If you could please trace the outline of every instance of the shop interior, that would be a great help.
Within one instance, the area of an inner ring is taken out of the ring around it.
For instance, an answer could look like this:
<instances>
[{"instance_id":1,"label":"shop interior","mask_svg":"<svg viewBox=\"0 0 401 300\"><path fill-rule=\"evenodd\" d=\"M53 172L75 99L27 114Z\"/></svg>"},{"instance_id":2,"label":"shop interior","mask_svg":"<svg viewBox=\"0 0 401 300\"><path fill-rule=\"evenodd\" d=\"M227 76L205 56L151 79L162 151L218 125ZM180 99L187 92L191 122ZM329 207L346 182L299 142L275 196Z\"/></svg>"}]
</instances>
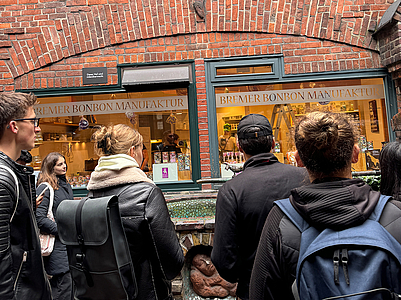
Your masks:
<instances>
[{"instance_id":1,"label":"shop interior","mask_svg":"<svg viewBox=\"0 0 401 300\"><path fill-rule=\"evenodd\" d=\"M379 170L379 154L382 147L389 139L385 102L384 98L374 98L366 100L347 100L311 102L302 102L265 105L217 107L217 126L218 130L220 159L222 176L229 176L233 173L227 172L226 164L243 165L243 158L236 147L226 147L230 142L235 140L238 123L243 116L252 113L265 115L272 124L276 145L273 151L280 162L288 164L296 165L295 156L294 129L296 122L302 118L306 113L314 111L328 111L346 114L356 125L359 129L360 133L359 145L360 151L358 163L352 165L352 171ZM220 94L239 93L253 91L292 89L298 89L303 87L342 86L371 85L383 84L382 79L365 79L360 80L347 80L327 82L308 82L299 84L284 84L249 86L223 87L216 88L215 93Z\"/></svg>"},{"instance_id":2,"label":"shop interior","mask_svg":"<svg viewBox=\"0 0 401 300\"><path fill-rule=\"evenodd\" d=\"M191 180L191 154L188 109L182 110L156 111L128 111L124 113L120 113L66 116L42 117L40 123L41 132L37 136L35 148L30 151L33 158L31 165L36 171L40 170L42 160L49 152L59 152L65 156L68 168L67 177L73 188L81 188L85 187L98 161L98 157L94 150L94 144L91 140L92 134L101 126L108 126L114 124L125 124L139 131L143 137L144 155L148 157L147 165L142 168L150 179L157 180L153 175L155 169L161 170L162 166L169 166L168 172L173 173L175 181ZM108 94L62 97L40 98L39 104L50 103L60 103L86 101L144 98L161 97L173 94L177 94L177 90L168 90L151 92ZM159 179L163 183L163 178Z\"/></svg>"}]
</instances>

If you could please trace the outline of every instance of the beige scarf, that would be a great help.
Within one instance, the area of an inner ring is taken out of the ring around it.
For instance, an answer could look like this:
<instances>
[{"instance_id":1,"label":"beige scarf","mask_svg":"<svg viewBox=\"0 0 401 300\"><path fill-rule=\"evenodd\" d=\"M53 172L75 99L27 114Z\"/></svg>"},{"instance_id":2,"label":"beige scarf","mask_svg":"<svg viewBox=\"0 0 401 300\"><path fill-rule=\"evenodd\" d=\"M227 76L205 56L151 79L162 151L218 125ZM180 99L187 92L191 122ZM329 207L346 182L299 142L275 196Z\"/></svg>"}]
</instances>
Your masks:
<instances>
[{"instance_id":1,"label":"beige scarf","mask_svg":"<svg viewBox=\"0 0 401 300\"><path fill-rule=\"evenodd\" d=\"M114 186L128 183L147 182L154 184L154 182L148 178L144 172L140 169L138 164L135 159L128 155L124 154L118 154L116 155L104 156L99 159L98 164L95 169L92 173L87 188L89 190L96 190Z\"/></svg>"}]
</instances>

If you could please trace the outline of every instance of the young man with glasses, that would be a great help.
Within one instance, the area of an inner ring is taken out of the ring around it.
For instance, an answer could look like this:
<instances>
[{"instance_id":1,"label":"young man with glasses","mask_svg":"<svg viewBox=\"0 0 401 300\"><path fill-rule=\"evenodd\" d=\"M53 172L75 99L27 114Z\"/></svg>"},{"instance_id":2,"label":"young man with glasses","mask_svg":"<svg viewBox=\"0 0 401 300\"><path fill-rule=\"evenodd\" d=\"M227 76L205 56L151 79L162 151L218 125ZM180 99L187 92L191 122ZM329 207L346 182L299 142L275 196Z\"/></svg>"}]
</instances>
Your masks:
<instances>
[{"instance_id":1,"label":"young man with glasses","mask_svg":"<svg viewBox=\"0 0 401 300\"><path fill-rule=\"evenodd\" d=\"M27 300L51 300L50 286L44 271L37 226L33 210L35 199L35 191L33 171L31 167L21 165L15 162L21 156L21 150L31 150L34 146L36 134L40 132L39 121L35 114L33 106L36 102L36 95L12 92L8 93L2 92L0 96L0 219L0 299Z\"/></svg>"}]
</instances>

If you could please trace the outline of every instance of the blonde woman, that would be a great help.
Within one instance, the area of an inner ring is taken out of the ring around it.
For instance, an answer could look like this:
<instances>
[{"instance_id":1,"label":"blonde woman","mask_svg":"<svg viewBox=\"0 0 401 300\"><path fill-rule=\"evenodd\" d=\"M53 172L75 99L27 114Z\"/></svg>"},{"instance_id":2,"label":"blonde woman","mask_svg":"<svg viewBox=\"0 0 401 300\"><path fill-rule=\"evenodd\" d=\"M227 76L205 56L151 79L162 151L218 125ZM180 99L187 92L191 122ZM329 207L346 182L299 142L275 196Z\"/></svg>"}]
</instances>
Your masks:
<instances>
[{"instance_id":1,"label":"blonde woman","mask_svg":"<svg viewBox=\"0 0 401 300\"><path fill-rule=\"evenodd\" d=\"M43 160L41 167L41 171L38 178L36 191L37 195L43 195L42 201L38 206L36 212L36 218L40 231L47 234L51 234L55 236L55 241L54 248L51 254L43 257L45 269L50 278L50 282L52 291L52 296L54 300L70 300L72 292L72 280L69 268L68 257L66 247L60 240L58 236L57 223L46 216L49 208L51 193L51 189L54 191L52 212L54 216L60 203L64 200L69 199L73 199L73 192L71 187L66 178L67 167L65 157L61 154L57 152L51 152ZM51 187L42 183L48 183Z\"/></svg>"},{"instance_id":2,"label":"blonde woman","mask_svg":"<svg viewBox=\"0 0 401 300\"><path fill-rule=\"evenodd\" d=\"M92 138L95 143L95 150L100 158L88 184L89 196L96 196L119 195L119 206L123 224L129 245L131 256L134 266L138 289L137 300L166 299L172 299L171 288L171 281L180 271L184 263L183 253L176 235L173 224L170 219L165 200L161 191L146 175L140 168L142 157L143 138L137 131L126 125L120 124L101 128L93 134Z\"/></svg>"}]
</instances>

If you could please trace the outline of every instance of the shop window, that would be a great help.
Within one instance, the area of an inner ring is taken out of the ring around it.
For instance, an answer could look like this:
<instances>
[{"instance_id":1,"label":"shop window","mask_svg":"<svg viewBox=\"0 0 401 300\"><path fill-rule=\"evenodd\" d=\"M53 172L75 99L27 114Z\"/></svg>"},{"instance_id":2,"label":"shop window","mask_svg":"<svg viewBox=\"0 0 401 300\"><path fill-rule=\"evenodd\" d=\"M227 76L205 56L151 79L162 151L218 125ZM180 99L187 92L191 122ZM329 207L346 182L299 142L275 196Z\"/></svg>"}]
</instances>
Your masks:
<instances>
[{"instance_id":1,"label":"shop window","mask_svg":"<svg viewBox=\"0 0 401 300\"><path fill-rule=\"evenodd\" d=\"M271 121L276 144L274 151L279 160L284 163L296 165L294 154L295 150L294 137L294 126L306 113L316 111L328 111L341 113L346 115L355 122L360 131L360 137L359 146L361 150L358 163L352 165L352 171L379 170L378 156L383 144L389 141L383 81L380 77L371 79L359 79L303 82L299 83L291 83L256 85L223 86L215 87L215 91L220 167L222 177L229 177L233 174L226 170L225 164L232 164L243 165L244 159L238 150L236 143L236 134L238 123L243 116L252 113L256 113L264 115Z\"/></svg>"},{"instance_id":2,"label":"shop window","mask_svg":"<svg viewBox=\"0 0 401 300\"><path fill-rule=\"evenodd\" d=\"M263 65L259 66L253 66L247 67L249 66L239 67L220 67L216 68L216 76L238 75L253 74L263 74L272 73L273 69L272 65Z\"/></svg>"},{"instance_id":3,"label":"shop window","mask_svg":"<svg viewBox=\"0 0 401 300\"><path fill-rule=\"evenodd\" d=\"M157 183L168 182L178 182L192 179L191 149L188 110L188 88L182 88L152 91L120 93L53 97L39 97L39 104L35 106L36 115L41 118L41 132L38 136L36 146L31 152L33 159L33 166L35 170L40 170L41 160L49 153L55 151L62 153L66 158L68 166L67 177L74 188L85 188L98 159L94 152L94 145L91 141L91 137L94 131L102 125L125 124L134 128L142 134L148 157L147 166L142 167L147 175Z\"/></svg>"}]
</instances>

